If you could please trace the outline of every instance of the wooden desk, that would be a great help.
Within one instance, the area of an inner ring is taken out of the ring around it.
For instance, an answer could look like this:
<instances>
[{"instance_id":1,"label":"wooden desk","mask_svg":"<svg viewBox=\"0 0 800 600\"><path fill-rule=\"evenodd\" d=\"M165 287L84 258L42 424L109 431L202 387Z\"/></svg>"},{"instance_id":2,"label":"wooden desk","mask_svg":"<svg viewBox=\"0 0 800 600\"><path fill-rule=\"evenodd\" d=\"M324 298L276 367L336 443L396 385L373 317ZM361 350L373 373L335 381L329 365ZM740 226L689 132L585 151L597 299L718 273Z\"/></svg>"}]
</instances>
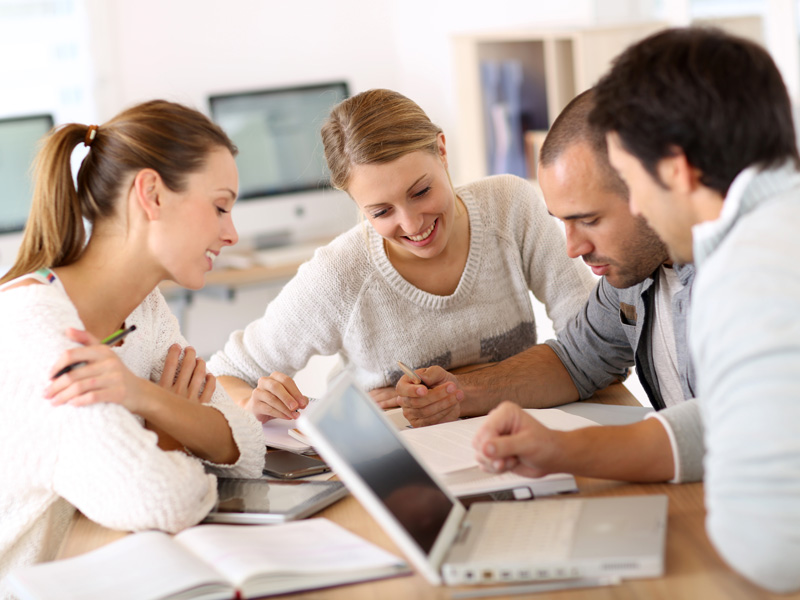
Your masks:
<instances>
[{"instance_id":1,"label":"wooden desk","mask_svg":"<svg viewBox=\"0 0 800 600\"><path fill-rule=\"evenodd\" d=\"M630 484L578 477L579 494L583 497L646 494L666 494L669 499L669 509L665 576L661 578L626 581L617 586L534 594L495 597L518 600L526 597L539 599L552 597L564 600L702 599L707 600L790 599L800 600L800 593L788 596L771 594L747 582L724 564L711 545L704 528L705 513L702 483L676 485L666 484ZM453 588L433 587L420 575L416 573L410 576L295 594L290 598L332 600L390 600L397 599L449 600ZM334 521L366 539L396 554L401 554L391 540L352 495L317 514ZM125 536L127 532L112 531L94 523L77 513L57 558L65 558L78 555ZM610 404L640 405L624 386L616 384L590 400Z\"/></svg>"},{"instance_id":2,"label":"wooden desk","mask_svg":"<svg viewBox=\"0 0 800 600\"><path fill-rule=\"evenodd\" d=\"M164 281L159 285L159 289L168 296L178 293L196 293L211 290L215 288L223 288L227 290L232 290L243 286L258 285L286 281L292 278L296 273L301 262L292 262L276 266L265 266L255 265L244 268L228 268L213 270L207 274L205 286L200 290L195 291L186 289L171 281Z\"/></svg>"},{"instance_id":3,"label":"wooden desk","mask_svg":"<svg viewBox=\"0 0 800 600\"><path fill-rule=\"evenodd\" d=\"M284 260L280 260L271 266L264 266L259 264L258 257L250 251L225 250L232 255L236 255L245 266L234 267L230 266L216 267L206 275L205 284L201 291L210 291L221 289L231 292L241 287L278 283L287 281L295 275L299 266L312 257L314 249L326 245L335 238L327 237L308 241L297 244L275 247L274 251L279 252L284 248L290 249L295 248L300 250L300 254ZM171 281L164 281L158 286L165 295L172 295L184 293L192 294L198 292L186 289ZM225 254L218 264L223 263Z\"/></svg>"},{"instance_id":4,"label":"wooden desk","mask_svg":"<svg viewBox=\"0 0 800 600\"><path fill-rule=\"evenodd\" d=\"M254 258L245 254L239 257L244 261L253 261L248 266L237 268L229 266L216 268L207 273L204 287L199 290L189 290L172 281L164 281L159 284L159 289L170 303L172 310L178 319L181 330L186 334L188 311L194 301L195 295L200 294L230 302L234 300L238 291L247 288L257 288L271 286L282 286L294 277L299 267L306 259L291 260L284 263L268 266L258 265ZM321 240L318 245L324 245L328 240Z\"/></svg>"},{"instance_id":5,"label":"wooden desk","mask_svg":"<svg viewBox=\"0 0 800 600\"><path fill-rule=\"evenodd\" d=\"M669 498L669 512L666 557L666 574L662 578L625 581L618 586L555 592L551 595L561 600L573 600L692 599L698 598L703 600L798 599L800 594L787 596L768 593L746 581L726 566L713 549L705 533L704 518L703 487L701 483L677 485L663 484L626 484L578 477L581 497L665 493ZM398 598L441 600L450 599L450 588L430 586L420 574L411 576L296 594L292 598L331 600L386 600ZM398 550L380 527L351 495L318 514L399 555ZM83 553L120 538L128 534L103 528L77 513L58 558L65 558ZM531 594L529 598L547 598L552 594ZM519 600L527 596L508 596Z\"/></svg>"}]
</instances>

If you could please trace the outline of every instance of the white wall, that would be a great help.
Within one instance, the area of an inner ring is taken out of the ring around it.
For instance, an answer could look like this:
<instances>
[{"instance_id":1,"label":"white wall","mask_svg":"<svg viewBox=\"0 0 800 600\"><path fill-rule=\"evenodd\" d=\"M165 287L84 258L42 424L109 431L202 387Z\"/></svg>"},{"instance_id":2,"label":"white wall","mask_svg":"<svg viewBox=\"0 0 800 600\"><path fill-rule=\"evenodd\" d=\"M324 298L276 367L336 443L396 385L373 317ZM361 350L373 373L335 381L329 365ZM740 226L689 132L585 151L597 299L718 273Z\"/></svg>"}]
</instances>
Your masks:
<instances>
[{"instance_id":1,"label":"white wall","mask_svg":"<svg viewBox=\"0 0 800 600\"><path fill-rule=\"evenodd\" d=\"M338 0L334 2L271 2L256 0L225 2L214 0L89 0L99 72L102 119L110 117L123 106L155 97L165 97L206 109L206 98L210 93L317 82L346 78L356 89L380 84L395 85L396 55L391 43L392 33L386 1Z\"/></svg>"},{"instance_id":2,"label":"white wall","mask_svg":"<svg viewBox=\"0 0 800 600\"><path fill-rule=\"evenodd\" d=\"M718 0L693 3L689 0L574 0L566 3L549 0L300 0L289 2L265 0L85 0L91 20L92 48L97 67L96 90L99 123L109 118L125 106L154 97L165 97L206 110L207 96L214 93L346 79L354 93L373 87L391 87L415 99L447 135L453 160L451 169L455 183L468 182L470 175L459 170L459 133L456 129L458 105L453 77L452 36L460 33L502 29L565 27L623 22L627 20L688 20L692 12L722 10L731 15L738 4L748 11L762 9L770 33L769 44L794 94L799 82L796 19L786 17L798 0L749 1L745 3Z\"/></svg>"},{"instance_id":3,"label":"white wall","mask_svg":"<svg viewBox=\"0 0 800 600\"><path fill-rule=\"evenodd\" d=\"M92 26L92 43L98 71L96 90L100 123L126 106L152 97L164 97L206 110L206 96L214 93L342 79L349 81L352 94L373 87L395 88L419 103L446 132L453 157L453 176L456 183L469 180L458 171L457 99L455 95L450 40L453 34L490 29L579 25L649 16L652 0L576 0L568 3L549 0L497 0L491 3L479 0L306 0L298 2L193 0L87 0Z\"/></svg>"}]
</instances>

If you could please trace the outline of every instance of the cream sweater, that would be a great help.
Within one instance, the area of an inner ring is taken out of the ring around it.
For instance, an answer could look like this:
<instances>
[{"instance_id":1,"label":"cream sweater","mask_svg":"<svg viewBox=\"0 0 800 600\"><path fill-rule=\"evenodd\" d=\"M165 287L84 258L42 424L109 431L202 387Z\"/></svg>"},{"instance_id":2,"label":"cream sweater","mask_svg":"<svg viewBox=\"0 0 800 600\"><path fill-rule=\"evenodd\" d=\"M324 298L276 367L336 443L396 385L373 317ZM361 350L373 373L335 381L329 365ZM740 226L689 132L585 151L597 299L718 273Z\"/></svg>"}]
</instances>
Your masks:
<instances>
[{"instance_id":1,"label":"cream sweater","mask_svg":"<svg viewBox=\"0 0 800 600\"><path fill-rule=\"evenodd\" d=\"M395 364L398 359L416 368L434 365L450 368L505 359L536 343L536 330L529 290L544 304L558 332L583 306L596 281L581 261L567 258L564 235L531 184L511 175L489 177L456 190L468 210L471 237L468 259L456 291L448 296L433 295L411 285L393 268L384 250L382 237L368 224L355 227L316 252L267 308L264 316L231 335L223 350L213 356L208 366L215 374L236 376L255 386L259 377L278 371L293 376L314 355L339 354L365 389L394 385L402 374Z\"/></svg>"},{"instance_id":2,"label":"cream sweater","mask_svg":"<svg viewBox=\"0 0 800 600\"><path fill-rule=\"evenodd\" d=\"M53 406L41 395L48 382L48 371L65 349L75 345L63 335L67 327L84 328L75 309L57 279L53 285L29 285L0 292L0 446L2 450L0 469L0 599L10 595L2 581L13 566L53 559L76 507L94 521L117 530L161 529L171 533L199 522L216 502L216 479L198 459L177 451L167 452L158 449L156 435L143 427L142 420L117 404L101 404L78 408ZM173 343L187 345L160 292L154 291L125 321L138 327L115 351L136 376L158 381L168 347ZM227 418L240 451L240 458L234 465L206 465L215 472L227 476L260 477L265 449L261 428L252 416L236 406L218 386L210 403Z\"/></svg>"}]
</instances>

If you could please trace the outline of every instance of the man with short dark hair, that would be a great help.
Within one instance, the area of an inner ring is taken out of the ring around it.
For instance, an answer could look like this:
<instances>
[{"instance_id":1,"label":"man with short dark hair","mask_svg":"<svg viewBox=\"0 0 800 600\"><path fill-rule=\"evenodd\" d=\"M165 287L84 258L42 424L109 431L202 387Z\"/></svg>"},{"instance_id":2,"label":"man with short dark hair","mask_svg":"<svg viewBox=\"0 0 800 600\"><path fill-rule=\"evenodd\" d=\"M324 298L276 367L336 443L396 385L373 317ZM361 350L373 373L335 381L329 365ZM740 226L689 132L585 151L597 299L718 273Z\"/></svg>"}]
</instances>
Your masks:
<instances>
[{"instance_id":1,"label":"man with short dark hair","mask_svg":"<svg viewBox=\"0 0 800 600\"><path fill-rule=\"evenodd\" d=\"M667 448L658 435L640 441L658 465L672 451L676 469L684 458L704 459L708 534L718 551L733 568L763 587L782 592L800 590L800 444L797 437L800 418L800 241L796 231L800 218L800 166L789 99L778 70L765 50L753 43L713 30L693 28L663 31L632 46L616 60L611 71L597 84L590 122L606 133L610 161L629 187L632 213L641 214L665 242L673 260L697 263L689 328L689 343L697 373L697 401L681 405L696 410L695 419L705 428L700 440L670 438ZM582 472L574 453L603 427L565 433L550 431L508 402L494 410L473 443L486 468L538 475L558 471ZM661 423L670 435L669 423Z\"/></svg>"},{"instance_id":2,"label":"man with short dark hair","mask_svg":"<svg viewBox=\"0 0 800 600\"><path fill-rule=\"evenodd\" d=\"M604 134L589 126L588 116L594 104L591 90L573 99L554 122L541 149L539 179L549 211L564 222L569 256L583 258L601 278L582 311L560 332L558 340L550 340L494 365L455 375L436 367L417 370L429 388L413 384L406 376L397 385L405 416L415 427L444 421L443 415L484 415L507 398L530 409L554 406L585 398L625 376L633 364L652 405L659 410L655 419L612 430L596 428L569 460L579 462L582 475L638 481L695 481L703 478L702 461L687 457L673 465L668 434L689 442L679 444L691 448L701 436L696 410L684 401L693 398L694 376L686 341L686 319L694 270L691 265L673 267L664 245L641 217L630 214L627 187L609 163Z\"/></svg>"},{"instance_id":3,"label":"man with short dark hair","mask_svg":"<svg viewBox=\"0 0 800 600\"><path fill-rule=\"evenodd\" d=\"M588 116L594 104L591 89L572 100L555 121L543 144L540 155L539 180L549 212L564 223L569 257L581 257L595 274L602 277L581 314L549 344L569 373L582 399L613 382L612 375L622 373L635 362L639 379L653 406L659 410L693 397L693 375L685 338L685 322L694 270L691 266L673 266L663 243L642 218L630 215L627 187L609 163L604 134L589 125Z\"/></svg>"}]
</instances>

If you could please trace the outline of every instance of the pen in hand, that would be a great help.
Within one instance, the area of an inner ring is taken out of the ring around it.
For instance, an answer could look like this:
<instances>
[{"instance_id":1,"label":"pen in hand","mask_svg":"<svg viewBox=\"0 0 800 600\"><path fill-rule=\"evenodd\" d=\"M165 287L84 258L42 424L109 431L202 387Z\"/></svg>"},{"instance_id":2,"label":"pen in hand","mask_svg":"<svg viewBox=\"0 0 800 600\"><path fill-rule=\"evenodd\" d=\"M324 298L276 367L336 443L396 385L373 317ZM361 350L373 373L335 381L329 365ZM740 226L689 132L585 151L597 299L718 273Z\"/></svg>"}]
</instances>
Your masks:
<instances>
[{"instance_id":1,"label":"pen in hand","mask_svg":"<svg viewBox=\"0 0 800 600\"><path fill-rule=\"evenodd\" d=\"M136 325L132 325L125 329L121 329L112 334L101 341L103 345L111 346L122 340L130 333L136 329ZM75 369L86 365L87 361L80 361L66 366L59 370L52 378L54 380L63 375Z\"/></svg>"},{"instance_id":2,"label":"pen in hand","mask_svg":"<svg viewBox=\"0 0 800 600\"><path fill-rule=\"evenodd\" d=\"M411 379L413 383L427 386L417 374L409 367L402 362L398 360L396 362L402 371Z\"/></svg>"}]
</instances>

